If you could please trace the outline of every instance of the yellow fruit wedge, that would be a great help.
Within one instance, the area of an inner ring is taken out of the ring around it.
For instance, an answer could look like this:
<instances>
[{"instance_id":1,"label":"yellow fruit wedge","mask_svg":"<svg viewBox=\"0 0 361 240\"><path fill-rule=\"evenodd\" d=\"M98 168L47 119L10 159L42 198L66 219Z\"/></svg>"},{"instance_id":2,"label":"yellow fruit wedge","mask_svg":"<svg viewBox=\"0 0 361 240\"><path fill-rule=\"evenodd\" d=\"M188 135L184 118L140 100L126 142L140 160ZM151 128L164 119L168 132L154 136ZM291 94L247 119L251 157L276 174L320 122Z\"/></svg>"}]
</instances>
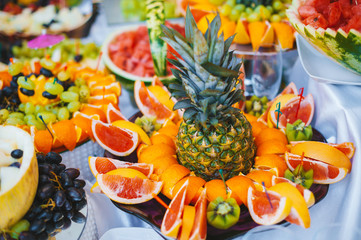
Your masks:
<instances>
[{"instance_id":1,"label":"yellow fruit wedge","mask_svg":"<svg viewBox=\"0 0 361 240\"><path fill-rule=\"evenodd\" d=\"M271 24L267 21L266 22L267 28L261 41L261 46L265 47L270 46L274 43L274 30Z\"/></svg>"},{"instance_id":2,"label":"yellow fruit wedge","mask_svg":"<svg viewBox=\"0 0 361 240\"><path fill-rule=\"evenodd\" d=\"M268 189L271 191L273 191L278 193L282 196L286 197L290 199L292 203L291 211L290 213L286 218L287 221L301 226L305 228L309 228L311 220L307 205L305 199L297 189L297 188L293 186L289 183L283 182L285 183L280 183L273 186Z\"/></svg>"},{"instance_id":3,"label":"yellow fruit wedge","mask_svg":"<svg viewBox=\"0 0 361 240\"><path fill-rule=\"evenodd\" d=\"M164 89L160 86L156 85L151 85L153 86L149 86L148 89L156 98L159 102L165 105L168 109L173 110L174 103L170 97L169 93Z\"/></svg>"},{"instance_id":4,"label":"yellow fruit wedge","mask_svg":"<svg viewBox=\"0 0 361 240\"><path fill-rule=\"evenodd\" d=\"M193 206L186 205L184 208L182 221L183 221L181 232L179 239L180 240L188 240L192 229L194 224L195 216L195 207Z\"/></svg>"},{"instance_id":5,"label":"yellow fruit wedge","mask_svg":"<svg viewBox=\"0 0 361 240\"><path fill-rule=\"evenodd\" d=\"M288 24L284 22L274 22L270 24L273 26L273 27L275 31L277 39L277 41L280 45L283 50L293 48L294 41L294 37L293 33L294 31L292 27Z\"/></svg>"},{"instance_id":6,"label":"yellow fruit wedge","mask_svg":"<svg viewBox=\"0 0 361 240\"><path fill-rule=\"evenodd\" d=\"M239 19L236 26L235 31L236 35L234 39L234 42L240 44L247 44L251 43L251 41L248 33L246 29L246 27L247 21L243 19Z\"/></svg>"},{"instance_id":7,"label":"yellow fruit wedge","mask_svg":"<svg viewBox=\"0 0 361 240\"><path fill-rule=\"evenodd\" d=\"M350 173L352 165L349 158L342 152L326 143L319 142L313 141L308 141L306 142L302 142L295 145L291 147L291 153L296 154L301 156L304 152L304 156L321 161L328 164L335 166L339 168L345 168Z\"/></svg>"},{"instance_id":8,"label":"yellow fruit wedge","mask_svg":"<svg viewBox=\"0 0 361 240\"><path fill-rule=\"evenodd\" d=\"M224 39L227 39L233 35L234 35L236 27L236 23L232 21L222 21L222 27L221 31L223 31L224 37Z\"/></svg>"},{"instance_id":9,"label":"yellow fruit wedge","mask_svg":"<svg viewBox=\"0 0 361 240\"><path fill-rule=\"evenodd\" d=\"M142 142L148 145L151 145L151 143L150 139L144 130L139 126L134 123L124 120L119 120L114 122L111 124L120 128L124 128L138 133L140 138Z\"/></svg>"},{"instance_id":10,"label":"yellow fruit wedge","mask_svg":"<svg viewBox=\"0 0 361 240\"><path fill-rule=\"evenodd\" d=\"M261 45L262 40L265 33L267 29L267 24L263 21L258 21L254 22L250 22L248 25L248 28L251 41L253 50L256 51L258 50Z\"/></svg>"}]
</instances>

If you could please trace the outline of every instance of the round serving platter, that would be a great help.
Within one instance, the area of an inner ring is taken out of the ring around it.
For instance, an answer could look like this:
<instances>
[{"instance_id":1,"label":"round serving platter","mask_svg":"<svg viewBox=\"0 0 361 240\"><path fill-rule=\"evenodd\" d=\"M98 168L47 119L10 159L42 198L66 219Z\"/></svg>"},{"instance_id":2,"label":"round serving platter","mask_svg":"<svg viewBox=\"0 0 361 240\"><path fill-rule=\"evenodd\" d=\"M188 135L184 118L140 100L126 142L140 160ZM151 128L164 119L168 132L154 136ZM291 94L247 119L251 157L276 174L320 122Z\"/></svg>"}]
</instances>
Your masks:
<instances>
[{"instance_id":1,"label":"round serving platter","mask_svg":"<svg viewBox=\"0 0 361 240\"><path fill-rule=\"evenodd\" d=\"M160 229L166 209L154 199L140 204L129 205L121 204L113 201L113 203L116 207L141 219L152 226L154 230L161 234ZM226 240L231 239L243 235L248 231L260 225L253 221L246 207L242 204L239 220L236 225L226 230L217 229L207 224L207 240L214 240L223 239ZM310 189L313 193L315 197L315 205L323 199L327 194L329 185L323 184L313 184ZM125 157L118 157L106 151L105 150L104 156L110 158L117 159L134 163L138 161L136 151ZM326 142L326 140L320 132L313 128L313 136L312 140L315 141ZM158 195L165 203L170 204L170 199L169 199L161 193ZM129 119L130 121L134 122L137 117L141 117L143 113L138 112ZM290 225L288 222L284 221L278 224L286 226Z\"/></svg>"}]
</instances>

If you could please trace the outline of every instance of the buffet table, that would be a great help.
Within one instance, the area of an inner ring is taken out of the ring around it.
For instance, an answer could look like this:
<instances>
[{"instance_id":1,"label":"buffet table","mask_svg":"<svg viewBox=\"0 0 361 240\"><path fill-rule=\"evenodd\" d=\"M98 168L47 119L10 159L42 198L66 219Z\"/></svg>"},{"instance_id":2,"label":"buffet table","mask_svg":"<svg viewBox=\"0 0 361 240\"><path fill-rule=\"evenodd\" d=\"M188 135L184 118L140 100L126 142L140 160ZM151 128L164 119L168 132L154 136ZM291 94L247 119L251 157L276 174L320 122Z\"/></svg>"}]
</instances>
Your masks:
<instances>
[{"instance_id":1,"label":"buffet table","mask_svg":"<svg viewBox=\"0 0 361 240\"><path fill-rule=\"evenodd\" d=\"M341 239L333 233L342 233L342 239L361 239L361 191L360 187L361 179L361 154L359 150L361 146L361 112L360 99L361 87L353 85L335 85L318 82L310 78L303 68L299 58L291 69L288 80L296 83L297 88L304 87L306 94L311 93L315 101L315 110L312 125L324 135L328 142L334 143L347 142L353 142L356 148L351 174L348 174L344 180L330 186L326 197L310 209L311 221L311 227L307 229L294 225L261 226L236 239L292 239L328 239ZM150 226L138 218L120 210L103 194L90 193L90 188L95 179L88 179L87 191L88 201L91 207L89 212L87 225L80 239L111 239L115 236L119 239L164 239L154 231ZM91 31L90 36L84 41L93 41L98 44L102 43L110 32L118 27L117 25L108 26L102 9ZM123 88L119 105L122 112L127 118L138 111L131 93ZM338 78L342 81L342 75ZM87 226L93 224L93 227Z\"/></svg>"}]
</instances>

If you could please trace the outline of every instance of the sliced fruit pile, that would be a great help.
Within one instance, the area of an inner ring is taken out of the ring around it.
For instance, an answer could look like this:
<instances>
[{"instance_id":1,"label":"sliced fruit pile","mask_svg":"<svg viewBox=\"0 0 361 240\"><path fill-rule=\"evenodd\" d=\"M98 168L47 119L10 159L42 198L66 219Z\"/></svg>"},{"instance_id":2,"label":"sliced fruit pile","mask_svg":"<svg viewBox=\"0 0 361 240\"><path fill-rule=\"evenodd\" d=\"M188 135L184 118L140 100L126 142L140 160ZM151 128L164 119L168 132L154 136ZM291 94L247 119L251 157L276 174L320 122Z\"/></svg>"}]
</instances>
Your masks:
<instances>
[{"instance_id":1,"label":"sliced fruit pile","mask_svg":"<svg viewBox=\"0 0 361 240\"><path fill-rule=\"evenodd\" d=\"M288 22L286 17L285 10L290 3L289 1L234 1L236 0L222 1L205 0L199 1L188 1L184 0L181 5L185 7L189 6L194 16L200 30L205 33L208 25L207 18L210 23L216 15L216 12L219 12L222 20L222 26L220 31L223 31L225 39L226 39L236 33L234 40L235 43L242 44L252 44L254 50L256 50L260 47L267 47L274 43L279 43L282 49L289 49L293 48L294 40L294 31L292 27Z\"/></svg>"},{"instance_id":2,"label":"sliced fruit pile","mask_svg":"<svg viewBox=\"0 0 361 240\"><path fill-rule=\"evenodd\" d=\"M361 5L355 1L341 0L333 1L325 0L327 1L296 0L287 11L287 15L291 23L296 30L300 34L319 51L346 68L361 75L360 65L361 61L361 45L360 41L361 31Z\"/></svg>"},{"instance_id":3,"label":"sliced fruit pile","mask_svg":"<svg viewBox=\"0 0 361 240\"><path fill-rule=\"evenodd\" d=\"M0 117L0 123L19 126L34 135L36 150L46 153L52 149L73 150L80 143L89 138L94 139L91 130L91 118L102 121L124 119L121 113L114 107L118 105L118 98L121 93L120 83L116 81L114 76L85 66L76 62L58 63L46 57L39 61L35 60L30 63L13 62L6 70L2 71L0 75L4 82L4 86L0 95L1 104Z\"/></svg>"}]
</instances>

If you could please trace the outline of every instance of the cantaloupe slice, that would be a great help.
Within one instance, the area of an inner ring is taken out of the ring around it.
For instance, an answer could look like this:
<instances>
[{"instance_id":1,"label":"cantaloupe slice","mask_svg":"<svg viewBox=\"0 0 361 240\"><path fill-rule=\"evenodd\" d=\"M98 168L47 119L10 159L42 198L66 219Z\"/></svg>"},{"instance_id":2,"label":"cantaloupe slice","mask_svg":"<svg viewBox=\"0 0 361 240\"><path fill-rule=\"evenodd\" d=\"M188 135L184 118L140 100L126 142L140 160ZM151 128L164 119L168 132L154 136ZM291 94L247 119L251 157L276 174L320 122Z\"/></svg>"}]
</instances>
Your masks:
<instances>
[{"instance_id":1,"label":"cantaloupe slice","mask_svg":"<svg viewBox=\"0 0 361 240\"><path fill-rule=\"evenodd\" d=\"M282 49L290 49L293 47L294 39L294 29L288 24L284 22L274 22L270 24L273 26L277 39L277 41L280 45Z\"/></svg>"},{"instance_id":2,"label":"cantaloupe slice","mask_svg":"<svg viewBox=\"0 0 361 240\"><path fill-rule=\"evenodd\" d=\"M267 21L266 22L267 28L261 41L261 46L263 47L267 47L272 45L273 43L274 45L274 30L271 24Z\"/></svg>"},{"instance_id":3,"label":"cantaloupe slice","mask_svg":"<svg viewBox=\"0 0 361 240\"><path fill-rule=\"evenodd\" d=\"M251 41L253 50L256 51L257 51L260 46L264 35L267 29L267 24L263 21L257 21L255 22L251 22L248 24L248 28Z\"/></svg>"},{"instance_id":4,"label":"cantaloupe slice","mask_svg":"<svg viewBox=\"0 0 361 240\"><path fill-rule=\"evenodd\" d=\"M248 22L244 19L239 19L237 23L235 31L236 35L234 39L234 42L240 44L247 44L251 43L250 36L249 38L249 33L247 32L247 28Z\"/></svg>"}]
</instances>

